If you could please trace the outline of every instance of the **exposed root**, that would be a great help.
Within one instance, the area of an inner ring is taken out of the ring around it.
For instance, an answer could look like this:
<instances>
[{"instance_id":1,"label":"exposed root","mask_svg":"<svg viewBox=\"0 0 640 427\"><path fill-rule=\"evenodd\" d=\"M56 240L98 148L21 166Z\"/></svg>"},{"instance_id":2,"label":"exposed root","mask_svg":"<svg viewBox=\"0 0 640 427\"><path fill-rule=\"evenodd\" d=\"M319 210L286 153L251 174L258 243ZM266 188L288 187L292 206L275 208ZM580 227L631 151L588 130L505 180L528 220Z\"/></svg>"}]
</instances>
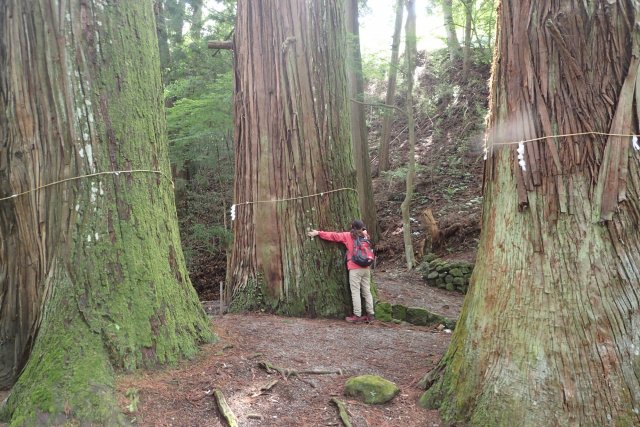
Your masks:
<instances>
[{"instance_id":1,"label":"exposed root","mask_svg":"<svg viewBox=\"0 0 640 427\"><path fill-rule=\"evenodd\" d=\"M237 420L231 409L227 403L220 389L214 389L214 395L216 399L218 409L229 427L237 427L238 425Z\"/></svg>"},{"instance_id":2,"label":"exposed root","mask_svg":"<svg viewBox=\"0 0 640 427\"><path fill-rule=\"evenodd\" d=\"M339 415L341 419L344 426L347 427L352 427L348 413L345 403L334 397L330 401L335 404L337 407L339 411Z\"/></svg>"}]
</instances>

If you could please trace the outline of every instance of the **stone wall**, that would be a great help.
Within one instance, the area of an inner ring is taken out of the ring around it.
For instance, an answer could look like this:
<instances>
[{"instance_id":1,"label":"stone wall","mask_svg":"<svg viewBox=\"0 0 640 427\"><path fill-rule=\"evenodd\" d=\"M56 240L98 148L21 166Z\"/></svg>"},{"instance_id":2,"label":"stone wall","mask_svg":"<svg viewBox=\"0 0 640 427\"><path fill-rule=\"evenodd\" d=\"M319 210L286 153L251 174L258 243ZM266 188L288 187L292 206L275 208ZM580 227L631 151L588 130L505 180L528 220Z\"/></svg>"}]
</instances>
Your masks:
<instances>
[{"instance_id":1,"label":"stone wall","mask_svg":"<svg viewBox=\"0 0 640 427\"><path fill-rule=\"evenodd\" d=\"M436 287L451 291L466 292L474 265L475 264L463 261L454 261L452 262L437 258L432 254L425 256L425 259L418 268L423 278L429 286Z\"/></svg>"}]
</instances>

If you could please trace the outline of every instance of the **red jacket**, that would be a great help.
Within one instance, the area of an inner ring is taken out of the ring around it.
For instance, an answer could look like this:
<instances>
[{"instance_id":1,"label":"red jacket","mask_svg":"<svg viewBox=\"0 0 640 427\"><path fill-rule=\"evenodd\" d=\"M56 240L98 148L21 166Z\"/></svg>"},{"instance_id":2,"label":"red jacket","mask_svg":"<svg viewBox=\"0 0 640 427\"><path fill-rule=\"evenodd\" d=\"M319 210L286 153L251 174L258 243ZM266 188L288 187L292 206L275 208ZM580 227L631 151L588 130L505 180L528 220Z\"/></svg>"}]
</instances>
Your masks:
<instances>
[{"instance_id":1,"label":"red jacket","mask_svg":"<svg viewBox=\"0 0 640 427\"><path fill-rule=\"evenodd\" d=\"M335 232L319 231L319 237L324 240L343 243L347 249L347 266L348 270L357 269L365 269L370 267L363 267L356 264L350 259L352 255L354 247L354 240L350 232Z\"/></svg>"}]
</instances>

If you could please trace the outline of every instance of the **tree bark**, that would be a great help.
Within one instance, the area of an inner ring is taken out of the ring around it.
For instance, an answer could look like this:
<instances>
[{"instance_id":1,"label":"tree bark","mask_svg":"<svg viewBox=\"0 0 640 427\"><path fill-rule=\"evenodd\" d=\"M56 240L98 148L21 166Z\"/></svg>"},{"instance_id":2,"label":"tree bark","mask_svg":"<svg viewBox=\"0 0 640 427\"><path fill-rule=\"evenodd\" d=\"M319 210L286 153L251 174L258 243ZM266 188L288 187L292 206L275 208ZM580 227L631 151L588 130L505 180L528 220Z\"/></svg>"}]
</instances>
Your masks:
<instances>
[{"instance_id":1,"label":"tree bark","mask_svg":"<svg viewBox=\"0 0 640 427\"><path fill-rule=\"evenodd\" d=\"M459 60L461 48L458 40L456 28L453 16L452 0L442 0L442 5L444 24L447 36L447 46L449 53L450 61L454 61Z\"/></svg>"},{"instance_id":2,"label":"tree bark","mask_svg":"<svg viewBox=\"0 0 640 427\"><path fill-rule=\"evenodd\" d=\"M489 157L485 166L484 205L481 241L472 280L450 347L436 369L423 380L429 389L421 398L422 405L438 408L446 421L472 425L512 426L563 425L631 426L640 424L640 299L638 294L640 255L640 158L629 137L615 136L638 134L637 114L638 32L635 26L640 9L636 2L579 1L553 2L502 0L491 88L487 141ZM516 145L508 143L543 138Z\"/></svg>"},{"instance_id":3,"label":"tree bark","mask_svg":"<svg viewBox=\"0 0 640 427\"><path fill-rule=\"evenodd\" d=\"M394 109L389 106L395 105L395 97L397 82L397 73L399 65L399 54L400 40L402 28L404 5L405 0L397 0L396 7L396 17L394 27L392 46L392 53L389 68L388 84L385 103L388 107L384 109L383 118L382 134L379 146L379 152L378 173L389 170L390 168L390 146L391 126L394 115Z\"/></svg>"},{"instance_id":4,"label":"tree bark","mask_svg":"<svg viewBox=\"0 0 640 427\"><path fill-rule=\"evenodd\" d=\"M113 391L114 369L131 370L195 355L199 343L213 338L207 319L190 284L181 251L168 160L158 52L152 0L111 4L95 1L61 3L49 0L30 1L12 0L0 4L0 140L0 198L11 197L0 202L0 386L8 387L19 377L1 414L17 425L116 423L121 420Z\"/></svg>"},{"instance_id":5,"label":"tree bark","mask_svg":"<svg viewBox=\"0 0 640 427\"><path fill-rule=\"evenodd\" d=\"M231 310L260 309L290 315L342 316L349 313L351 306L343 254L338 246L310 239L305 235L308 229L344 229L359 216L355 173L349 128L350 120L345 67L346 41L342 2L334 0L240 0L238 6L235 41L236 97L235 126L236 161L234 245L225 295Z\"/></svg>"},{"instance_id":6,"label":"tree bark","mask_svg":"<svg viewBox=\"0 0 640 427\"><path fill-rule=\"evenodd\" d=\"M364 83L360 45L358 14L358 0L346 0L346 20L348 44L348 61L347 74L349 93L351 100L349 104L351 117L351 135L356 171L359 206L362 217L371 238L375 241L379 238L379 233L372 185L370 159L368 145L368 135L366 123L364 103Z\"/></svg>"},{"instance_id":7,"label":"tree bark","mask_svg":"<svg viewBox=\"0 0 640 427\"><path fill-rule=\"evenodd\" d=\"M415 0L406 0L407 14L407 19L405 31L406 45L407 92L407 106L406 106L409 137L408 168L407 173L405 198L401 205L402 218L403 222L403 237L407 267L410 271L415 265L415 258L411 232L410 211L411 201L413 197L414 190L415 166L415 123L413 107L413 97L414 77L416 65L417 48L416 47L416 25L415 4Z\"/></svg>"}]
</instances>

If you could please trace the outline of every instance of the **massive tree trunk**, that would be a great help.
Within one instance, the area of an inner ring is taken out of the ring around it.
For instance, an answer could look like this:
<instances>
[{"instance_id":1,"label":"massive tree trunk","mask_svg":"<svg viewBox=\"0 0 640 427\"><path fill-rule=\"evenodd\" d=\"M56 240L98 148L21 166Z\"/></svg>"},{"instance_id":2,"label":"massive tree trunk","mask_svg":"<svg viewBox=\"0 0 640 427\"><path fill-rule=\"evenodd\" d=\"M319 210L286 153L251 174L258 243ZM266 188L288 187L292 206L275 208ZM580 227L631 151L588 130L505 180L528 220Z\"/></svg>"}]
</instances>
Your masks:
<instances>
[{"instance_id":1,"label":"massive tree trunk","mask_svg":"<svg viewBox=\"0 0 640 427\"><path fill-rule=\"evenodd\" d=\"M394 109L391 107L395 105L395 97L397 82L397 72L399 65L399 56L400 40L402 28L404 5L405 0L397 0L394 30L392 42L392 53L389 68L388 83L385 103L386 107L383 116L383 122L381 138L378 153L379 157L378 168L378 173L389 170L390 168L390 146L392 118L394 117Z\"/></svg>"},{"instance_id":2,"label":"massive tree trunk","mask_svg":"<svg viewBox=\"0 0 640 427\"><path fill-rule=\"evenodd\" d=\"M347 74L350 99L351 129L351 136L356 170L359 207L362 214L362 219L367 226L369 234L376 241L379 236L371 177L370 157L368 147L368 134L366 124L364 98L364 81L362 69L358 15L358 0L346 0L346 22L348 42L348 61Z\"/></svg>"},{"instance_id":3,"label":"massive tree trunk","mask_svg":"<svg viewBox=\"0 0 640 427\"><path fill-rule=\"evenodd\" d=\"M234 242L231 266L226 295L232 310L261 309L291 315L342 316L350 311L350 302L344 259L338 246L308 239L305 232L310 229L345 229L353 219L359 217L355 173L350 138L350 121L344 60L346 53L343 2L334 0L240 0L238 6L235 46L236 76L236 164Z\"/></svg>"},{"instance_id":4,"label":"massive tree trunk","mask_svg":"<svg viewBox=\"0 0 640 427\"><path fill-rule=\"evenodd\" d=\"M640 159L632 137L622 136L638 133L637 83L639 62L637 21L640 10L638 2L601 0L550 2L503 0L500 8L498 42L492 78L482 233L475 271L451 345L436 370L424 378L429 390L422 396L422 404L439 408L445 420L476 425L512 426L565 425L630 426L640 424L640 269Z\"/></svg>"},{"instance_id":5,"label":"massive tree trunk","mask_svg":"<svg viewBox=\"0 0 640 427\"><path fill-rule=\"evenodd\" d=\"M19 425L116 422L119 417L112 386L114 369L135 369L194 355L199 342L213 338L209 325L189 281L180 246L168 161L157 43L152 0L114 4L98 1L72 2L8 0L0 4L0 168L0 387L11 386L20 374L2 414Z\"/></svg>"}]
</instances>

